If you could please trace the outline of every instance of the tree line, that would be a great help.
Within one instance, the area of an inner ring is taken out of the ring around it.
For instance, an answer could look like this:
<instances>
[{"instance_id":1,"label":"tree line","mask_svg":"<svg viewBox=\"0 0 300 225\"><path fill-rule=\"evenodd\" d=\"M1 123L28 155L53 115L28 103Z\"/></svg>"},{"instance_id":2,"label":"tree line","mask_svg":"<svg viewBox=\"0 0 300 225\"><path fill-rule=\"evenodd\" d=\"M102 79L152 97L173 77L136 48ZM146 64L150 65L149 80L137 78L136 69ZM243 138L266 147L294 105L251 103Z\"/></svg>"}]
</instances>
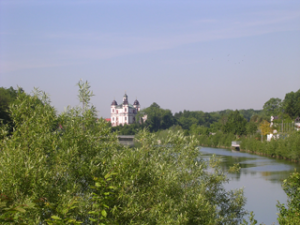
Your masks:
<instances>
[{"instance_id":1,"label":"tree line","mask_svg":"<svg viewBox=\"0 0 300 225\"><path fill-rule=\"evenodd\" d=\"M121 134L134 134L145 128L146 128L151 132L156 132L168 129L174 126L180 126L184 131L186 135L192 134L207 135L220 131L224 133L230 133L241 136L242 135L255 135L257 130L261 130L261 125L263 121L270 122L270 117L271 115L275 116L275 122L281 122L290 123L300 116L300 89L296 92L291 92L286 94L284 100L277 98L272 98L263 105L262 110L247 109L239 110L225 110L213 112L193 111L186 110L178 112L173 115L171 110L162 108L155 102L147 108L144 109L139 112L135 124L113 127L112 131L117 131ZM148 118L145 122L141 122L140 118L146 114Z\"/></svg>"}]
</instances>

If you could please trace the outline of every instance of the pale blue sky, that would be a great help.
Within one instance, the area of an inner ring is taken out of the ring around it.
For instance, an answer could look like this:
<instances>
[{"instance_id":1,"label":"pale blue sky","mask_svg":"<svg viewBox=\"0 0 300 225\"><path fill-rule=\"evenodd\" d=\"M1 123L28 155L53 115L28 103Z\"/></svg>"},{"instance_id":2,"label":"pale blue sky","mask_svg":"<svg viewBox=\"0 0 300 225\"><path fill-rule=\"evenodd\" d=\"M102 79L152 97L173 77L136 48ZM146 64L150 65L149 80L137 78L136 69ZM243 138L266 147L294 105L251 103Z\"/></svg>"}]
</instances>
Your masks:
<instances>
[{"instance_id":1,"label":"pale blue sky","mask_svg":"<svg viewBox=\"0 0 300 225\"><path fill-rule=\"evenodd\" d=\"M49 0L0 0L0 86L6 87L19 85L29 92L38 87L49 94L53 104L60 113L68 105L78 105L76 82L80 79L89 81L95 94L92 101L102 117L109 117L110 105L114 98L120 104L126 90L131 104L137 97L143 108L147 107L155 101L163 108L171 109L173 113L184 110L200 110L208 112L226 109L261 109L264 103L272 97L284 98L286 93L300 89L300 1L257 0L245 1L237 0L203 1L173 0L104 1L80 0L65 1Z\"/></svg>"}]
</instances>

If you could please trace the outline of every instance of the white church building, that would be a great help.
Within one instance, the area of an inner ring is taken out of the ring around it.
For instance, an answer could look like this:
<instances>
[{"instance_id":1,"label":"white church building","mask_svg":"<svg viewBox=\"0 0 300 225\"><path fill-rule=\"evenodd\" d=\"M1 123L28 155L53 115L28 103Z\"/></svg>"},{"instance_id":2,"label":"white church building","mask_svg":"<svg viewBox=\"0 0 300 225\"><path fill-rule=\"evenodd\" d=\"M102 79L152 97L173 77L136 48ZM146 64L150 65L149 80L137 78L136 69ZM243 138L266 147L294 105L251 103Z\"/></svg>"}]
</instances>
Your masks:
<instances>
[{"instance_id":1,"label":"white church building","mask_svg":"<svg viewBox=\"0 0 300 225\"><path fill-rule=\"evenodd\" d=\"M129 105L127 93L123 96L123 103L119 105L118 105L116 101L114 100L111 105L111 122L112 126L124 125L125 124L130 124L134 123L136 119L135 117L138 111L140 111L140 105L138 101L139 100L135 100L132 106L130 103Z\"/></svg>"}]
</instances>

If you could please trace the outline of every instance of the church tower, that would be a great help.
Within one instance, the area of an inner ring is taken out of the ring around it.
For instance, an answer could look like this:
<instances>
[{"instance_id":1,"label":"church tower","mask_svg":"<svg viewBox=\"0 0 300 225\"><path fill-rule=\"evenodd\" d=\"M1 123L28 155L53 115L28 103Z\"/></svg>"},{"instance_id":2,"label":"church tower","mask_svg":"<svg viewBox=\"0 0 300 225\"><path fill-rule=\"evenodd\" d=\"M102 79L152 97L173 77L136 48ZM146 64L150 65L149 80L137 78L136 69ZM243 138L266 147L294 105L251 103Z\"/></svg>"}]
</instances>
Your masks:
<instances>
[{"instance_id":1,"label":"church tower","mask_svg":"<svg viewBox=\"0 0 300 225\"><path fill-rule=\"evenodd\" d=\"M140 111L140 105L137 99L134 103L133 105L129 104L128 97L129 96L125 93L123 97L123 101L122 104L118 105L116 101L114 99L111 105L111 122L112 126L116 126L120 125L131 124L135 122L136 120L136 118L135 118L138 111Z\"/></svg>"}]
</instances>

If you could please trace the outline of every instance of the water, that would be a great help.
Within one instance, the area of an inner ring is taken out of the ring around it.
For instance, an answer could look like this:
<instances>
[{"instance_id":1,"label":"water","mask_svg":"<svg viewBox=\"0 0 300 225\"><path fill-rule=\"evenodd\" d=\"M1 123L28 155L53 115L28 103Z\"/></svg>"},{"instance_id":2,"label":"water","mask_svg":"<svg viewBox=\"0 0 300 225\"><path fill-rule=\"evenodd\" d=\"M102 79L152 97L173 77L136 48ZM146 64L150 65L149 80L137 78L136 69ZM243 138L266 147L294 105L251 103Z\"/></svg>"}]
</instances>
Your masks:
<instances>
[{"instance_id":1,"label":"water","mask_svg":"<svg viewBox=\"0 0 300 225\"><path fill-rule=\"evenodd\" d=\"M299 172L300 165L286 161L256 155L247 153L239 152L223 149L203 147L200 150L205 158L209 158L213 154L214 154L222 159L221 167L226 171L234 164L239 163L241 168L240 173L228 173L229 183L224 185L227 190L240 188L244 187L244 192L247 202L245 208L248 212L253 211L255 215L255 219L260 223L263 223L267 225L272 224L278 224L277 219L277 215L278 211L276 205L278 201L281 203L286 203L287 197L281 186L283 180L287 178L294 170L296 168Z\"/></svg>"}]
</instances>

